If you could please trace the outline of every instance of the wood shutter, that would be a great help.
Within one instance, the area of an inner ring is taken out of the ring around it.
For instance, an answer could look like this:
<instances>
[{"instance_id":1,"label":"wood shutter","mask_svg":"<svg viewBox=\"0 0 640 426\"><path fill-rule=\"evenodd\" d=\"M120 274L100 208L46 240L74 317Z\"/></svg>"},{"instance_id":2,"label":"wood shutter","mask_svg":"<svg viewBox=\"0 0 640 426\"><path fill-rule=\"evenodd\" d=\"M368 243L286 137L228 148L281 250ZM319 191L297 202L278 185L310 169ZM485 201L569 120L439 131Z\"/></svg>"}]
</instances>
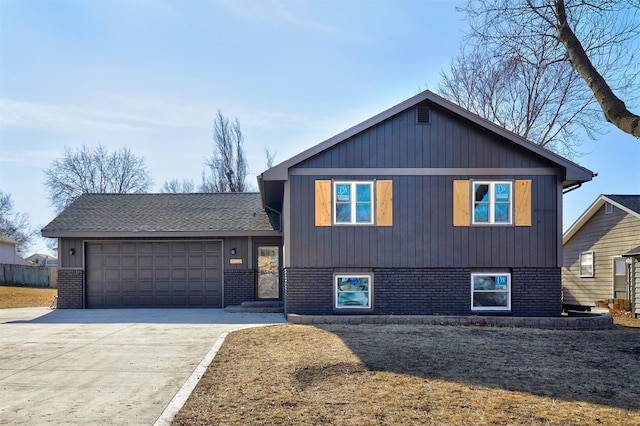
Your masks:
<instances>
[{"instance_id":1,"label":"wood shutter","mask_svg":"<svg viewBox=\"0 0 640 426\"><path fill-rule=\"evenodd\" d=\"M332 209L331 186L331 180L315 180L315 226L331 226L332 222Z\"/></svg>"},{"instance_id":2,"label":"wood shutter","mask_svg":"<svg viewBox=\"0 0 640 426\"><path fill-rule=\"evenodd\" d=\"M470 226L471 219L470 204L471 206L470 184L470 180L453 180L453 226Z\"/></svg>"},{"instance_id":3,"label":"wood shutter","mask_svg":"<svg viewBox=\"0 0 640 426\"><path fill-rule=\"evenodd\" d=\"M376 217L375 221L377 226L393 226L393 213L392 180L376 180Z\"/></svg>"},{"instance_id":4,"label":"wood shutter","mask_svg":"<svg viewBox=\"0 0 640 426\"><path fill-rule=\"evenodd\" d=\"M515 180L514 197L515 204L514 215L514 224L517 226L532 226L532 217L531 194L531 180Z\"/></svg>"}]
</instances>

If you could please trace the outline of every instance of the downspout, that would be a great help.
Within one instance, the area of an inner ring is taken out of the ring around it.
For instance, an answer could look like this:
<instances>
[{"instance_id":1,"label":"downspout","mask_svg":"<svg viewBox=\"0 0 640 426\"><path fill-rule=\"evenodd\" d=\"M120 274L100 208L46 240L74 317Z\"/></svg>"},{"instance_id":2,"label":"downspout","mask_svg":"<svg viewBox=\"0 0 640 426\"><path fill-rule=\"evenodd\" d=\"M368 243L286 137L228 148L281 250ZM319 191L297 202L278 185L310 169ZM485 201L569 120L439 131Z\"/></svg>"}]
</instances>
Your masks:
<instances>
[{"instance_id":1,"label":"downspout","mask_svg":"<svg viewBox=\"0 0 640 426\"><path fill-rule=\"evenodd\" d=\"M631 261L631 303L632 317L638 318L638 314L636 310L636 293L637 289L636 276L636 258L632 256Z\"/></svg>"}]
</instances>

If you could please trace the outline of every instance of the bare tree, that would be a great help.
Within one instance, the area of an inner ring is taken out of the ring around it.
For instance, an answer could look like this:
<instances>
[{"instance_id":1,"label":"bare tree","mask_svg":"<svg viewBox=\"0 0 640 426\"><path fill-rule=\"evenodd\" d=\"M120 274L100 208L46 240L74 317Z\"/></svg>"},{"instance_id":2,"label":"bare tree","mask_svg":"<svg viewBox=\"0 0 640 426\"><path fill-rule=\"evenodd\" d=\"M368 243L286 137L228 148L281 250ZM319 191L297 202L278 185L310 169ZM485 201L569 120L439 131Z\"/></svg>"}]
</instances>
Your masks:
<instances>
[{"instance_id":1,"label":"bare tree","mask_svg":"<svg viewBox=\"0 0 640 426\"><path fill-rule=\"evenodd\" d=\"M204 162L209 171L209 176L204 170L200 188L200 192L245 192L247 188L245 182L248 168L243 149L243 137L239 121L236 117L232 123L218 110L214 123L213 136L214 142L213 155Z\"/></svg>"},{"instance_id":2,"label":"bare tree","mask_svg":"<svg viewBox=\"0 0 640 426\"><path fill-rule=\"evenodd\" d=\"M170 181L165 181L160 191L162 193L190 193L194 192L195 187L193 181L184 179L181 183L178 179L173 179Z\"/></svg>"},{"instance_id":3,"label":"bare tree","mask_svg":"<svg viewBox=\"0 0 640 426\"><path fill-rule=\"evenodd\" d=\"M0 189L0 236L6 236L18 242L17 248L17 252L21 255L25 254L27 248L33 238L36 234L37 230L31 227L30 222L30 216L25 213L14 212L14 203L10 194L6 194Z\"/></svg>"},{"instance_id":4,"label":"bare tree","mask_svg":"<svg viewBox=\"0 0 640 426\"><path fill-rule=\"evenodd\" d=\"M265 147L266 163L267 168L269 168L273 167L275 158L277 153L277 152L272 154L267 147L266 149Z\"/></svg>"},{"instance_id":5,"label":"bare tree","mask_svg":"<svg viewBox=\"0 0 640 426\"><path fill-rule=\"evenodd\" d=\"M535 51L527 52L527 58L523 54L508 56L493 52L477 45L469 52L465 48L453 59L448 74L442 73L438 91L445 97L465 108L523 137L570 158L579 155L580 139L577 130L582 127L591 136L601 132L602 127L597 120L598 113L591 95L580 89L582 82L579 76L568 63L549 58L548 40L544 40Z\"/></svg>"},{"instance_id":6,"label":"bare tree","mask_svg":"<svg viewBox=\"0 0 640 426\"><path fill-rule=\"evenodd\" d=\"M60 159L56 159L50 167L44 171L47 178L46 185L49 191L49 200L58 212L62 210L84 193L139 193L148 191L153 184L143 158L134 156L128 148L123 148L118 151L111 153L101 144L94 148L89 148L83 145L81 149L73 150L66 147L64 156Z\"/></svg>"},{"instance_id":7,"label":"bare tree","mask_svg":"<svg viewBox=\"0 0 640 426\"><path fill-rule=\"evenodd\" d=\"M480 46L509 58L520 57L531 62L531 53L543 45L549 46L550 50L546 53L547 63L564 62L569 63L586 83L582 88L574 88L568 95L572 96L579 89L594 96L605 119L626 133L640 137L640 117L629 110L617 93L631 102L636 102L640 93L637 84L640 68L640 0L467 0L466 5L458 9L465 13L471 30L466 41L476 47Z\"/></svg>"}]
</instances>

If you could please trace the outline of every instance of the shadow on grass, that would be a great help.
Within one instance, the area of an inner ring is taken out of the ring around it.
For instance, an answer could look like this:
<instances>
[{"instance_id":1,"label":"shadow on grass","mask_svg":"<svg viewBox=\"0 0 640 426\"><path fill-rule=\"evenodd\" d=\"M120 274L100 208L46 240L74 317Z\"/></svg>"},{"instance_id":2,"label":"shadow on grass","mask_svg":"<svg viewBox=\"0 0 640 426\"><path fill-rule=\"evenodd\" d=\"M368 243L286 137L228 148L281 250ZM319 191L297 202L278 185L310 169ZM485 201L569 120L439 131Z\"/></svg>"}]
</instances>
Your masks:
<instances>
[{"instance_id":1,"label":"shadow on grass","mask_svg":"<svg viewBox=\"0 0 640 426\"><path fill-rule=\"evenodd\" d=\"M640 410L640 329L618 327L614 330L598 331L563 331L528 329L441 326L363 325L324 325L317 328L336 334L364 362L368 369L416 376L429 379L436 379L527 393L559 400L585 402L632 410Z\"/></svg>"}]
</instances>

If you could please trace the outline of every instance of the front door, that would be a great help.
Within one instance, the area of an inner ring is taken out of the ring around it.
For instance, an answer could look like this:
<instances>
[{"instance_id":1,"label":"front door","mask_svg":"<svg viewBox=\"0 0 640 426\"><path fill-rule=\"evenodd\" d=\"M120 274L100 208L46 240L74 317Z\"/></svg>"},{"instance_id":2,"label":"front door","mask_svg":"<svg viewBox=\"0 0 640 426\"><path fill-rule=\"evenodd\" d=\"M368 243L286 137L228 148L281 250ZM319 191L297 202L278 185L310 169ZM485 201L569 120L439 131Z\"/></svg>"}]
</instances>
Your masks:
<instances>
[{"instance_id":1,"label":"front door","mask_svg":"<svg viewBox=\"0 0 640 426\"><path fill-rule=\"evenodd\" d=\"M258 246L257 251L257 270L256 295L257 299L280 299L280 250L279 246Z\"/></svg>"},{"instance_id":2,"label":"front door","mask_svg":"<svg viewBox=\"0 0 640 426\"><path fill-rule=\"evenodd\" d=\"M614 298L619 299L629 299L627 279L627 265L624 258L613 258L613 270L614 274L613 279L613 286Z\"/></svg>"}]
</instances>

